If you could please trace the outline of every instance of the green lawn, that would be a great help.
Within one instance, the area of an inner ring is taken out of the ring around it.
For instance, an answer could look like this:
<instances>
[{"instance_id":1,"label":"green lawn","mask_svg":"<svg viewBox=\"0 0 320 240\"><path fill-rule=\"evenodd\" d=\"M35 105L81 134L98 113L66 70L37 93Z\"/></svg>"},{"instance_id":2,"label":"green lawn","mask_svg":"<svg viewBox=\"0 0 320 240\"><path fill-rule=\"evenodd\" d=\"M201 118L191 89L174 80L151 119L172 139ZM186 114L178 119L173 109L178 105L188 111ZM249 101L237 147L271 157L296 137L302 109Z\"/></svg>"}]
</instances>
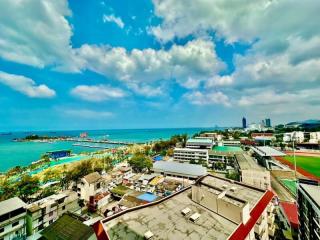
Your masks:
<instances>
[{"instance_id":1,"label":"green lawn","mask_svg":"<svg viewBox=\"0 0 320 240\"><path fill-rule=\"evenodd\" d=\"M296 156L296 158L297 166L298 166L303 169L318 177L320 177L320 157L299 156L298 156ZM283 158L294 164L294 161L293 156L286 156Z\"/></svg>"},{"instance_id":2,"label":"green lawn","mask_svg":"<svg viewBox=\"0 0 320 240\"><path fill-rule=\"evenodd\" d=\"M282 179L280 180L293 195L296 195L296 184L295 180L286 179Z\"/></svg>"}]
</instances>

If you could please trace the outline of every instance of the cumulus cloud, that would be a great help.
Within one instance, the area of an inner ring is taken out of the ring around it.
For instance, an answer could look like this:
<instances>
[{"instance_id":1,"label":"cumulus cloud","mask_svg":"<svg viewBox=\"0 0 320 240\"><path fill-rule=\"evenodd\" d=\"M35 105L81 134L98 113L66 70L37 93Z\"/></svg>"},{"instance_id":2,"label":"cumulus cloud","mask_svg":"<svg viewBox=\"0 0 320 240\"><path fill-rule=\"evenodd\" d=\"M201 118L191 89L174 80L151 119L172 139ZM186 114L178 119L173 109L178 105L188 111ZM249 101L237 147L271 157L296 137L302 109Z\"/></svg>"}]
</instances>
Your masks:
<instances>
[{"instance_id":1,"label":"cumulus cloud","mask_svg":"<svg viewBox=\"0 0 320 240\"><path fill-rule=\"evenodd\" d=\"M194 91L195 92L190 92L185 94L184 97L186 99L195 105L210 105L221 104L228 107L232 105L231 104L228 96L223 93L219 91L213 92L215 91L210 92L206 92Z\"/></svg>"},{"instance_id":2,"label":"cumulus cloud","mask_svg":"<svg viewBox=\"0 0 320 240\"><path fill-rule=\"evenodd\" d=\"M0 72L0 83L4 84L12 89L32 98L51 98L55 96L56 94L54 90L49 88L45 85L44 84L38 85L31 79L24 76L11 74L1 71Z\"/></svg>"},{"instance_id":3,"label":"cumulus cloud","mask_svg":"<svg viewBox=\"0 0 320 240\"><path fill-rule=\"evenodd\" d=\"M120 17L117 17L113 14L109 14L111 15L103 15L103 22L111 22L115 23L118 27L123 28L124 28L125 24L124 23Z\"/></svg>"},{"instance_id":4,"label":"cumulus cloud","mask_svg":"<svg viewBox=\"0 0 320 240\"><path fill-rule=\"evenodd\" d=\"M72 95L87 101L98 102L113 99L122 98L126 96L126 93L122 90L118 88L114 88L110 86L104 85L96 85L92 86L86 85L79 85L72 89L71 92Z\"/></svg>"},{"instance_id":5,"label":"cumulus cloud","mask_svg":"<svg viewBox=\"0 0 320 240\"><path fill-rule=\"evenodd\" d=\"M107 119L112 117L115 115L111 112L105 111L99 111L88 109L62 109L63 113L73 117L83 118L86 119Z\"/></svg>"},{"instance_id":6,"label":"cumulus cloud","mask_svg":"<svg viewBox=\"0 0 320 240\"><path fill-rule=\"evenodd\" d=\"M18 1L4 0L0 2L0 57L7 60L29 65L42 68L49 65L53 67L60 67L65 70L76 71L78 70L73 62L78 61L73 57L72 48L70 44L70 39L72 35L72 29L66 18L72 15L66 0L32 0Z\"/></svg>"},{"instance_id":7,"label":"cumulus cloud","mask_svg":"<svg viewBox=\"0 0 320 240\"><path fill-rule=\"evenodd\" d=\"M135 90L142 90L147 88L147 85L164 80L174 80L182 86L189 88L197 86L199 82L203 81L215 75L224 68L224 64L217 56L215 52L215 44L211 41L202 39L198 39L189 42L184 45L174 45L168 50L161 49L157 50L149 48L141 50L135 49L128 51L125 48L119 47L112 48L107 46L83 45L77 52L77 56L85 61L84 67L90 70L101 74L109 78L116 79L125 82Z\"/></svg>"}]
</instances>

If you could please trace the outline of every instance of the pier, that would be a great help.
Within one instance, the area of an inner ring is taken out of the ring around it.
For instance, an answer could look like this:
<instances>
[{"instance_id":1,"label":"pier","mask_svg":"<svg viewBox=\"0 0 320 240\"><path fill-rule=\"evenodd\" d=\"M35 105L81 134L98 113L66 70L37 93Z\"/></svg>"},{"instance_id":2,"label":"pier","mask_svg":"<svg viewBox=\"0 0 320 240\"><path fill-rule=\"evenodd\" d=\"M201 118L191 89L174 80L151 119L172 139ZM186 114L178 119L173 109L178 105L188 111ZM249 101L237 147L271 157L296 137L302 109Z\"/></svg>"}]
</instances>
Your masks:
<instances>
[{"instance_id":1,"label":"pier","mask_svg":"<svg viewBox=\"0 0 320 240\"><path fill-rule=\"evenodd\" d=\"M75 138L68 138L64 140L78 143L94 143L103 144L120 145L129 145L140 144L144 144L144 142L130 142L120 141L104 140L87 139ZM80 146L84 146L89 147L93 147L96 145L85 144ZM96 148L103 148L103 146L101 147L96 146ZM79 145L75 145L75 146L79 146L80 144Z\"/></svg>"}]
</instances>

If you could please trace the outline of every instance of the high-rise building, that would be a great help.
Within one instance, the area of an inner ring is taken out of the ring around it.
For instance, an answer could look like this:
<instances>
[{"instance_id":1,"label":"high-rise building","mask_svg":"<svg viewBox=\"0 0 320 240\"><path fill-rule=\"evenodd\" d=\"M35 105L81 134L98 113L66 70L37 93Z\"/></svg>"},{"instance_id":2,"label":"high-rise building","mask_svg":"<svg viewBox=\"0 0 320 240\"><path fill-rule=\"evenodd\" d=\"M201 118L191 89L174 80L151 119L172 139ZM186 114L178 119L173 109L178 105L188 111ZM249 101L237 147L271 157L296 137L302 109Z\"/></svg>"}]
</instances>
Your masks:
<instances>
[{"instance_id":1,"label":"high-rise building","mask_svg":"<svg viewBox=\"0 0 320 240\"><path fill-rule=\"evenodd\" d=\"M265 123L266 127L271 127L271 120L272 119L268 118L266 120L265 118Z\"/></svg>"},{"instance_id":2,"label":"high-rise building","mask_svg":"<svg viewBox=\"0 0 320 240\"><path fill-rule=\"evenodd\" d=\"M242 128L246 128L247 126L246 119L244 116L242 119Z\"/></svg>"},{"instance_id":3,"label":"high-rise building","mask_svg":"<svg viewBox=\"0 0 320 240\"><path fill-rule=\"evenodd\" d=\"M307 240L320 239L320 197L319 193L320 191L320 187L317 182L312 181L308 180L299 180L297 198L298 206L299 228L299 240Z\"/></svg>"}]
</instances>

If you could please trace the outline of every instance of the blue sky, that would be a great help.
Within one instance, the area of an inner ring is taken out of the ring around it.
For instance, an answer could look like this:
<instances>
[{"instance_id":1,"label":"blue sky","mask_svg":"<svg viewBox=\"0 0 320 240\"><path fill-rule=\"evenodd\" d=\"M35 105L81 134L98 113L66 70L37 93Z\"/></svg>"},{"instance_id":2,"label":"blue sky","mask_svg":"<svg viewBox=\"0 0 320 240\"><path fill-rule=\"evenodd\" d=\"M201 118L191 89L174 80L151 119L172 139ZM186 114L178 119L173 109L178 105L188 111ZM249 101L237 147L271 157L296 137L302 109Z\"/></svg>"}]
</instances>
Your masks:
<instances>
[{"instance_id":1,"label":"blue sky","mask_svg":"<svg viewBox=\"0 0 320 240\"><path fill-rule=\"evenodd\" d=\"M246 116L249 122L257 122L269 116L276 123L319 117L320 93L320 20L316 9L320 8L320 2L308 0L303 3L288 1L249 1L195 0L186 2L182 0L155 0L151 1L107 0L94 1L76 0L31 0L17 1L3 0L0 5L0 131L17 130L137 128L211 126L240 126L242 116Z\"/></svg>"}]
</instances>

